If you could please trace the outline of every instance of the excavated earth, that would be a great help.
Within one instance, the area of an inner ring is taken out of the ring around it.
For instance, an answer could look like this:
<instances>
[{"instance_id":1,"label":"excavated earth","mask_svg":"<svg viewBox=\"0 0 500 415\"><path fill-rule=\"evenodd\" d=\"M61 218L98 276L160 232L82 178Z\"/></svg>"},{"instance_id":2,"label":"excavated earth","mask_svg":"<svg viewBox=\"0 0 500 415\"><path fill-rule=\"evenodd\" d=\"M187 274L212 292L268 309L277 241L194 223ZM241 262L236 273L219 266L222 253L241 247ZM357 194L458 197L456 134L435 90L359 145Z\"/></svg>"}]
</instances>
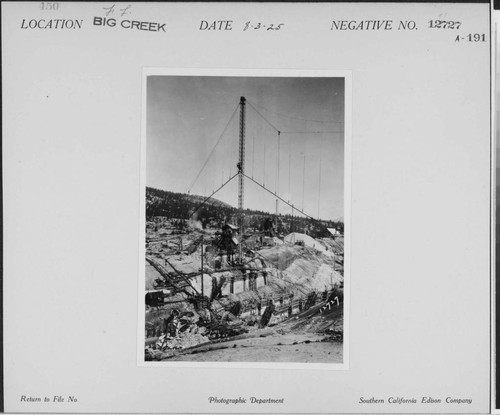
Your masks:
<instances>
[{"instance_id":1,"label":"excavated earth","mask_svg":"<svg viewBox=\"0 0 500 415\"><path fill-rule=\"evenodd\" d=\"M217 342L209 342L182 350L166 352L158 360L179 361L241 362L281 362L314 363L343 363L343 313L342 306L335 307L322 313L320 311L322 304L318 304L309 310L273 326L260 329L256 328L251 329L248 333Z\"/></svg>"},{"instance_id":2,"label":"excavated earth","mask_svg":"<svg viewBox=\"0 0 500 415\"><path fill-rule=\"evenodd\" d=\"M343 363L343 300L325 310L321 309L325 302L320 302L303 312L290 317L276 314L272 316L268 327L258 328L259 316L251 315L236 317L224 311L235 302L246 304L275 295L291 294L298 298L305 298L310 291L321 292L327 288L343 284L343 240L324 239L316 240L317 247L282 244L260 249L248 266L268 272L268 285L261 286L255 291L246 291L227 295L212 303L212 307L219 308L219 315L224 315L230 322L225 324L244 327L243 334L221 339L209 338L206 328L193 325L176 339L168 339L167 346L151 350L152 360L226 362L287 362L310 363ZM149 257L159 261L166 259L180 272L187 274L199 272L201 256L194 244L201 231L179 236L179 242L163 242L158 232L150 237L160 237L148 250ZM154 337L146 337L146 344L150 346L159 342L161 321L174 309L186 313L193 313L194 309L183 294L179 293L169 299L175 303L158 310L146 309L146 328L155 332ZM153 266L146 264L146 290L154 290L154 281L161 276ZM210 265L205 263L206 271L210 271ZM217 277L218 273L213 273L211 277Z\"/></svg>"}]
</instances>

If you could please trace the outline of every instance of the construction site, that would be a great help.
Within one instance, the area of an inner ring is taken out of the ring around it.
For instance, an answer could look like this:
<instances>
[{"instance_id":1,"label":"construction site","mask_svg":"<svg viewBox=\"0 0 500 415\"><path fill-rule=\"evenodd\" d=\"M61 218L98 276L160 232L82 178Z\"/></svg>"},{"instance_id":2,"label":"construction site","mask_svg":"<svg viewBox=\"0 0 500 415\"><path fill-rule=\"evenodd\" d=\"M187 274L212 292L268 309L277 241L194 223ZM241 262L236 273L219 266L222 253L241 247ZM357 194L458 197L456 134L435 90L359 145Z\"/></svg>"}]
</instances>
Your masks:
<instances>
[{"instance_id":1,"label":"construction site","mask_svg":"<svg viewBox=\"0 0 500 415\"><path fill-rule=\"evenodd\" d=\"M311 216L296 204L291 203L289 194L285 197L280 195L280 140L283 132L276 128L278 138L274 189L270 188L246 171L247 160L246 153L247 106L251 105L262 119L266 117L242 96L233 115L238 114L237 136L233 142L238 145L237 159L233 159L233 170L221 185L201 196L192 192L193 185L183 194L146 188L145 291L145 361L278 362L317 363L343 363L344 305L344 221L333 221ZM275 212L245 208L245 185L248 181L273 201ZM224 187L237 181L237 207L216 199ZM206 161L194 182L201 176L206 168ZM321 160L318 179L321 183Z\"/></svg>"}]
</instances>

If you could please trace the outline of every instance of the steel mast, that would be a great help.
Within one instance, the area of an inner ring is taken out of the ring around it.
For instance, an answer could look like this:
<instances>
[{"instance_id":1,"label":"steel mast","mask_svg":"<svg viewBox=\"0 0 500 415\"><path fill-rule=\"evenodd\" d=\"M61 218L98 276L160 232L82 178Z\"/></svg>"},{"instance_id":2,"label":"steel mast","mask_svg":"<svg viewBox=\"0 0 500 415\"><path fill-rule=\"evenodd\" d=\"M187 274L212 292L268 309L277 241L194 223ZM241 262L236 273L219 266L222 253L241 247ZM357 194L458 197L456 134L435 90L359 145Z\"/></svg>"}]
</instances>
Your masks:
<instances>
[{"instance_id":1,"label":"steel mast","mask_svg":"<svg viewBox=\"0 0 500 415\"><path fill-rule=\"evenodd\" d=\"M244 208L244 184L245 162L245 135L246 113L246 101L245 97L240 97L240 108L239 143L239 158L238 167L239 177L238 200L239 217L240 239L239 248L240 254L240 258L242 258L242 244L244 228L244 216L243 212Z\"/></svg>"}]
</instances>

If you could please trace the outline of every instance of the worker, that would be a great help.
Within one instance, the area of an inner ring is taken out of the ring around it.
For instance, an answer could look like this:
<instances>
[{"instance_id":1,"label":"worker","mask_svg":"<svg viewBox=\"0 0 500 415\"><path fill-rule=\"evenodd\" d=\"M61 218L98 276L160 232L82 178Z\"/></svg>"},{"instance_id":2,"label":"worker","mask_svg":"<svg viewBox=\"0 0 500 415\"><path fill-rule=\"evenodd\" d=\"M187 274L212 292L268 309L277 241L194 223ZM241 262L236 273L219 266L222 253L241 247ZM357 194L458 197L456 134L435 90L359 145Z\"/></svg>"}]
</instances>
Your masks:
<instances>
[{"instance_id":1,"label":"worker","mask_svg":"<svg viewBox=\"0 0 500 415\"><path fill-rule=\"evenodd\" d=\"M164 323L163 326L167 337L177 337L178 330L180 323L178 316L179 316L179 311L175 309L173 309L170 314L170 316L166 319L164 319Z\"/></svg>"}]
</instances>

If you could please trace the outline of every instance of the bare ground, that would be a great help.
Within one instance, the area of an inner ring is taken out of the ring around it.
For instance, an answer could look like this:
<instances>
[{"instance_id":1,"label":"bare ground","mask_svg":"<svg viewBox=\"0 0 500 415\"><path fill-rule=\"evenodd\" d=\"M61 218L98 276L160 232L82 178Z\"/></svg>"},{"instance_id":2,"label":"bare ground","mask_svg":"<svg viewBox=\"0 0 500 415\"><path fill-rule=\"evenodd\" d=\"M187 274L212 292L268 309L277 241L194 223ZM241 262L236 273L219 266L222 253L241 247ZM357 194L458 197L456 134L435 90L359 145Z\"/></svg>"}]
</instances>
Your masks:
<instances>
[{"instance_id":1,"label":"bare ground","mask_svg":"<svg viewBox=\"0 0 500 415\"><path fill-rule=\"evenodd\" d=\"M327 342L291 345L267 344L263 344L250 346L237 342L228 342L225 348L214 349L199 353L187 355L180 355L167 360L170 361L198 361L221 362L261 362L314 363L342 363L343 357L342 343Z\"/></svg>"},{"instance_id":2,"label":"bare ground","mask_svg":"<svg viewBox=\"0 0 500 415\"><path fill-rule=\"evenodd\" d=\"M329 336L309 333L284 332L278 329L269 328L261 330L257 329L252 332L227 341L202 345L181 352L165 359L169 361L199 361L222 362L287 362L310 363L343 363L343 342L332 341Z\"/></svg>"}]
</instances>

